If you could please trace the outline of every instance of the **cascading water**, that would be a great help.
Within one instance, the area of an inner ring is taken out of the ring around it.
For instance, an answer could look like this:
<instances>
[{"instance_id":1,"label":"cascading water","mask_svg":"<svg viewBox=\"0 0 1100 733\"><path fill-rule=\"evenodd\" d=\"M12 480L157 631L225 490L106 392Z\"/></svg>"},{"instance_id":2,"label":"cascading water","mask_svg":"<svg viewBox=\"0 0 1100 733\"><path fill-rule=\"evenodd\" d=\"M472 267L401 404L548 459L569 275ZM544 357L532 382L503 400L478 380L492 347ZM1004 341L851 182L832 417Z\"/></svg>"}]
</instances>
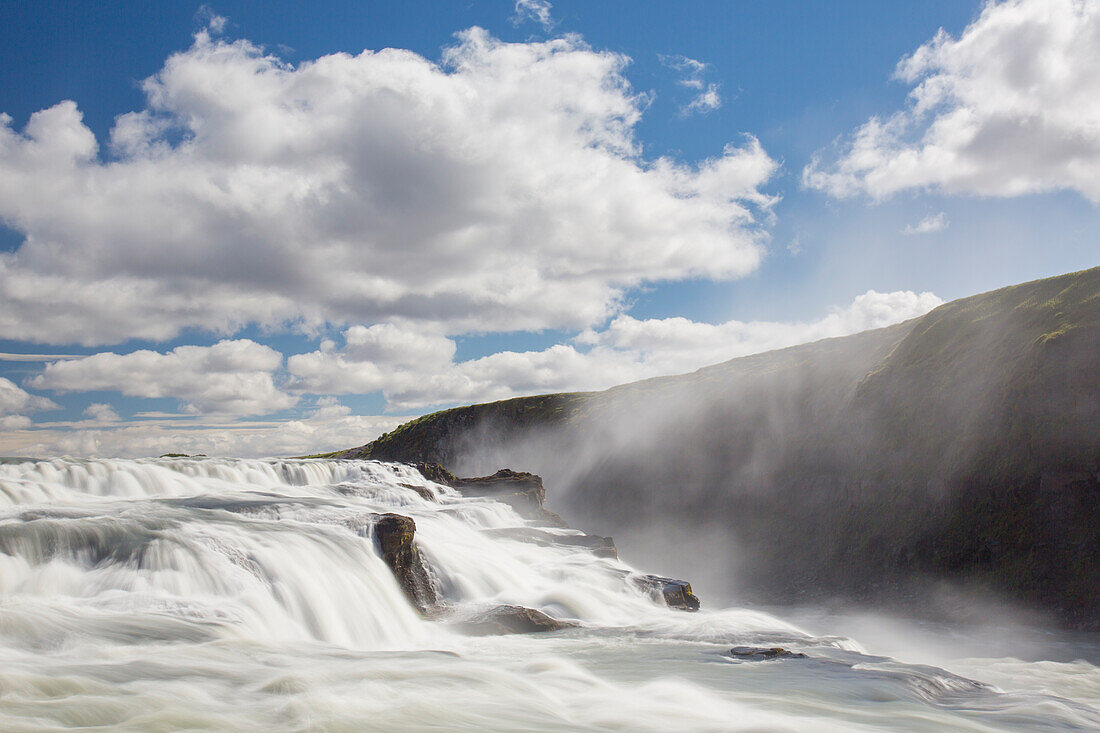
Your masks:
<instances>
[{"instance_id":1,"label":"cascading water","mask_svg":"<svg viewBox=\"0 0 1100 733\"><path fill-rule=\"evenodd\" d=\"M1088 730L1100 727L1100 671L1088 661L1026 663L1011 659L962 659L953 671L876 656L846 638L813 636L770 615L745 609L677 611L662 606L629 580L630 566L571 544L524 541L523 534L496 531L528 525L509 505L461 495L402 465L352 461L122 460L57 460L0 464L0 729L14 731L71 729L168 730L409 730L461 728L511 730ZM380 554L370 530L374 517L389 511L415 519L416 542L447 612L437 620L418 615ZM446 620L501 604L534 607L577 627L548 634L472 637ZM736 645L784 646L807 657L747 663L728 654Z\"/></svg>"}]
</instances>

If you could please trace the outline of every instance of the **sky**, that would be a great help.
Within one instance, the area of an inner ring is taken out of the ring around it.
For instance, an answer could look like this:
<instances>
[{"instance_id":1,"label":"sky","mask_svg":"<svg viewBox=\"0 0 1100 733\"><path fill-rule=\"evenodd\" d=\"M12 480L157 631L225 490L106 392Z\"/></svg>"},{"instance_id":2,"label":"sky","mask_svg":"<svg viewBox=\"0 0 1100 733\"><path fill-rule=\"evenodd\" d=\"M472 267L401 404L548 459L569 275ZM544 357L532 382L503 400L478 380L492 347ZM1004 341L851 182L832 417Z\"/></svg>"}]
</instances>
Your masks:
<instances>
[{"instance_id":1,"label":"sky","mask_svg":"<svg viewBox=\"0 0 1100 733\"><path fill-rule=\"evenodd\" d=\"M360 445L416 415L443 408L528 394L596 389L903 321L951 299L1100 264L1100 0L872 2L448 2L120 2L0 3L0 455L144 456L172 452L235 456L298 455Z\"/></svg>"}]
</instances>

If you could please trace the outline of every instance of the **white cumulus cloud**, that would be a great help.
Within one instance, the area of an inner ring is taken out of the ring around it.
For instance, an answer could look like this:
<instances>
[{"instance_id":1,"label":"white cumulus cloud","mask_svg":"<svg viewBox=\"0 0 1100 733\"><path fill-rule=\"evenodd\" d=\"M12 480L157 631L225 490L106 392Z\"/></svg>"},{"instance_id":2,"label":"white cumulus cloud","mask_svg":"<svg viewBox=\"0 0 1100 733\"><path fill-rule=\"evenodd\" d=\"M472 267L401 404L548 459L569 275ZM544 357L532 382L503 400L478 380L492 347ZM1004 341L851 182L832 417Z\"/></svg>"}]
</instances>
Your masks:
<instances>
[{"instance_id":1,"label":"white cumulus cloud","mask_svg":"<svg viewBox=\"0 0 1100 733\"><path fill-rule=\"evenodd\" d=\"M93 423L116 423L120 421L120 417L111 405L106 403L93 403L86 408L83 414L89 418Z\"/></svg>"},{"instance_id":2,"label":"white cumulus cloud","mask_svg":"<svg viewBox=\"0 0 1100 733\"><path fill-rule=\"evenodd\" d=\"M146 108L118 116L110 137L111 159L105 161L75 102L67 100L33 114L21 132L0 116L0 221L26 236L18 250L0 254L0 338L57 343L109 344L131 339L168 340L189 326L229 335L249 323L304 328L400 320L445 333L588 327L614 314L626 290L643 284L694 277L725 279L747 274L758 265L774 198L762 190L778 166L751 135L696 164L643 157L633 134L646 100L634 94L622 73L628 58L591 49L576 35L532 43L502 43L476 27L462 33L438 64L409 51L396 49L329 55L293 66L245 40L229 41L199 31L191 48L170 57L158 74L144 81Z\"/></svg>"},{"instance_id":3,"label":"white cumulus cloud","mask_svg":"<svg viewBox=\"0 0 1100 733\"><path fill-rule=\"evenodd\" d=\"M282 366L282 355L268 347L249 340L223 340L212 346L183 345L165 353L143 350L122 354L103 352L80 359L48 363L43 372L29 381L30 387L61 392L116 391L129 396L149 398L173 398L179 400L184 410L191 413L226 415L262 415L291 407L297 403L297 398L282 391L276 386L273 374ZM87 414L94 419L109 417L104 405L93 405Z\"/></svg>"},{"instance_id":4,"label":"white cumulus cloud","mask_svg":"<svg viewBox=\"0 0 1100 733\"><path fill-rule=\"evenodd\" d=\"M899 62L895 77L912 86L907 108L884 119L870 118L841 148L839 158L829 163L819 157L803 170L803 184L842 197L863 193L878 200L903 190L924 189L989 196L1012 196L1054 190L1074 190L1094 202L1100 202L1100 3L1095 0L1009 0L985 3L979 16L956 38L943 31Z\"/></svg>"},{"instance_id":5,"label":"white cumulus cloud","mask_svg":"<svg viewBox=\"0 0 1100 733\"><path fill-rule=\"evenodd\" d=\"M0 420L5 420L4 425L10 427L30 424L30 419L21 413L45 410L59 409L58 405L47 398L31 394L27 392L8 379L0 377Z\"/></svg>"}]
</instances>

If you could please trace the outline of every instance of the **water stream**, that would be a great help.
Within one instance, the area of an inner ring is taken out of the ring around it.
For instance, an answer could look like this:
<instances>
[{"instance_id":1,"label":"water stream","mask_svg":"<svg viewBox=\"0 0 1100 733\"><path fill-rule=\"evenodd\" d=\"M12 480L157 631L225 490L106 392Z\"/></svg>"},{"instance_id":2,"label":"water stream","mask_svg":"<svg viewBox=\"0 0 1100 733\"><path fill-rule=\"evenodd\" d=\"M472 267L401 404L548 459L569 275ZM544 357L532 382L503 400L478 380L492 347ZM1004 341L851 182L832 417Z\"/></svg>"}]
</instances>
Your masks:
<instances>
[{"instance_id":1,"label":"water stream","mask_svg":"<svg viewBox=\"0 0 1100 733\"><path fill-rule=\"evenodd\" d=\"M833 730L1100 730L1100 672L1089 653L1022 660L999 648L995 657L972 653L934 665L900 645L887 657L880 644L806 628L768 613L735 607L689 613L666 608L627 580L630 564L573 546L526 542L492 530L528 525L505 503L462 496L405 466L361 461L150 460L63 459L0 463L0 730L327 730ZM368 528L380 511L413 517L417 544L446 607L456 616L505 603L532 607L578 625L574 629L533 635L467 636L446 621L420 618L382 560ZM808 656L751 663L729 656L731 646L784 646Z\"/></svg>"}]
</instances>

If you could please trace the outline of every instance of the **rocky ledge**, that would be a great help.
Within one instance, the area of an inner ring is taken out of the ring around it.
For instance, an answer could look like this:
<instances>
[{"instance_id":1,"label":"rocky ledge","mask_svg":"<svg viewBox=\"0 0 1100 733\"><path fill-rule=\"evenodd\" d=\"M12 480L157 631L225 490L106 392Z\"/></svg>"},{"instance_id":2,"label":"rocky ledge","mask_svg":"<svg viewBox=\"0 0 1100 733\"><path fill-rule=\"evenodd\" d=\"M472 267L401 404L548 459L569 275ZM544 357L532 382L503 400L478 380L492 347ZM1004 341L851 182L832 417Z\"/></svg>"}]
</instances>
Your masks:
<instances>
[{"instance_id":1,"label":"rocky ledge","mask_svg":"<svg viewBox=\"0 0 1100 733\"><path fill-rule=\"evenodd\" d=\"M426 479L454 488L464 495L490 498L509 504L524 518L543 526L509 528L485 530L491 534L544 545L554 545L589 552L599 557L618 559L612 538L586 534L568 528L558 515L543 508L545 492L541 478L534 474L502 469L489 477L458 478L437 464L416 464L417 468ZM428 566L419 552L415 540L416 525L411 517L393 513L373 514L353 520L348 526L362 535L374 537L382 557L410 602L423 618L443 618L450 615L433 584ZM471 634L480 635L558 631L576 625L552 617L540 610L514 605L502 605L465 617L447 619L455 626ZM659 576L624 573L624 577L637 588L671 608L688 611L699 610L700 603L688 582Z\"/></svg>"},{"instance_id":2,"label":"rocky ledge","mask_svg":"<svg viewBox=\"0 0 1100 733\"><path fill-rule=\"evenodd\" d=\"M502 469L489 476L469 478L459 478L437 463L419 463L415 466L427 479L456 489L465 496L490 498L508 504L525 519L549 526L560 527L567 526L560 516L544 508L545 494L542 478L535 474Z\"/></svg>"}]
</instances>

